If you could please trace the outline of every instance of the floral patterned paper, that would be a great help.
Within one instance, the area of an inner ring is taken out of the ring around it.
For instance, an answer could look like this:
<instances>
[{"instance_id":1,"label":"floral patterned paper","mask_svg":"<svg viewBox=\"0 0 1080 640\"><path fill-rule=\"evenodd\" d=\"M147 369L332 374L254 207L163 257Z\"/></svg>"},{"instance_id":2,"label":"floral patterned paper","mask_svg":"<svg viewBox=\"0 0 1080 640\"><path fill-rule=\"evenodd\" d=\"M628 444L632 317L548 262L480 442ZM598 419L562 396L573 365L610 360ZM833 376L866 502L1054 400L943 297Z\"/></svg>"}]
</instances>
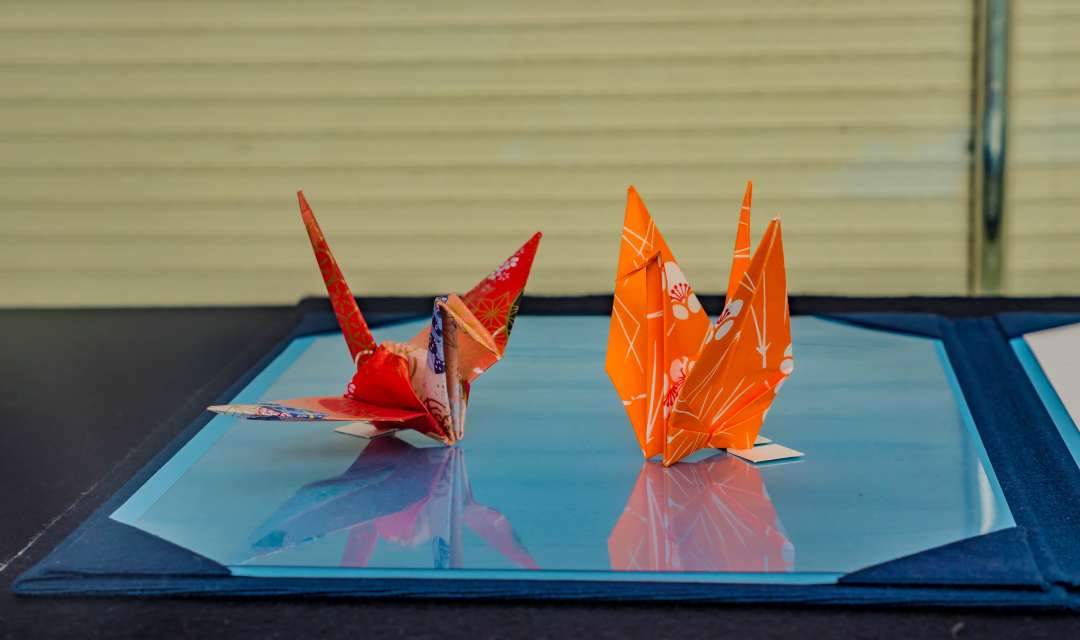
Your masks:
<instances>
[{"instance_id":1,"label":"floral patterned paper","mask_svg":"<svg viewBox=\"0 0 1080 640\"><path fill-rule=\"evenodd\" d=\"M752 188L748 183L740 215L725 308L715 323L711 323L635 188L629 188L617 273L605 367L624 405L645 458L661 455L664 465L671 465L700 448L752 448L766 413L784 379L794 370L782 239L779 219L771 221L756 251L751 255L749 222Z\"/></svg>"},{"instance_id":2,"label":"floral patterned paper","mask_svg":"<svg viewBox=\"0 0 1080 640\"><path fill-rule=\"evenodd\" d=\"M465 410L473 380L502 358L542 234L537 233L464 296L450 295L435 299L431 324L410 341L376 343L302 192L298 196L303 221L347 345L358 369L347 385L345 395L295 399L248 405L224 405L209 407L211 411L253 419L370 422L379 429L413 429L448 445L464 437Z\"/></svg>"}]
</instances>

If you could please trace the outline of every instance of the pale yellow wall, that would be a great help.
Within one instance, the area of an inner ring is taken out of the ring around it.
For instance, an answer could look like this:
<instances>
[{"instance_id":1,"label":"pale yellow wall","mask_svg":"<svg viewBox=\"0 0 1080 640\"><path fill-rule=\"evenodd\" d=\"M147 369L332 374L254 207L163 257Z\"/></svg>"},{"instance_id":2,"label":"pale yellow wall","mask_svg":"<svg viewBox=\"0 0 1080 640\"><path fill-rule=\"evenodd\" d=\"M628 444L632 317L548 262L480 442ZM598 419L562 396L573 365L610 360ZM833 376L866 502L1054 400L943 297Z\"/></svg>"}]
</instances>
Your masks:
<instances>
[{"instance_id":1,"label":"pale yellow wall","mask_svg":"<svg viewBox=\"0 0 1080 640\"><path fill-rule=\"evenodd\" d=\"M1014 20L1011 82L1009 174L1006 219L1006 291L1015 294L1043 294L1080 293L1080 3L1070 0L1024 0L1014 3Z\"/></svg>"},{"instance_id":2,"label":"pale yellow wall","mask_svg":"<svg viewBox=\"0 0 1080 640\"><path fill-rule=\"evenodd\" d=\"M304 187L357 294L430 293L464 289L494 266L536 227L546 234L528 291L548 294L610 291L626 185L636 183L698 291L721 292L743 181L755 180L756 232L773 213L783 213L792 290L854 294L959 293L965 292L973 2L953 1L866 2L857 0L727 2L583 1L513 2L166 2L50 1L0 3L0 305L285 303L322 290L297 214L293 191Z\"/></svg>"}]
</instances>

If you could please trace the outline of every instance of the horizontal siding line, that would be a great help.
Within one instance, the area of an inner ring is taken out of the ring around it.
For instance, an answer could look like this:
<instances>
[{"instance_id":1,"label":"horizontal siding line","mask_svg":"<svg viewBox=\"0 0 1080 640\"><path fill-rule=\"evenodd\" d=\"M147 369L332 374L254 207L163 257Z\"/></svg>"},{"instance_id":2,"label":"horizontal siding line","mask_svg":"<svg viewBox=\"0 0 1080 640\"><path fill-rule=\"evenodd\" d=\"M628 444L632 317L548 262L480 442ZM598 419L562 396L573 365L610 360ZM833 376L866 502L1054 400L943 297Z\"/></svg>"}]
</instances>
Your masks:
<instances>
[{"instance_id":1,"label":"horizontal siding line","mask_svg":"<svg viewBox=\"0 0 1080 640\"><path fill-rule=\"evenodd\" d=\"M1080 263L1071 263L1067 265L1051 266L1042 266L1036 265L1028 266L1021 264L1017 264L1015 260L1011 260L1007 268L1007 277L1011 277L1018 274L1028 274L1053 275L1058 274L1075 278L1078 268L1080 268ZM1074 280L1067 292L1075 295L1076 285Z\"/></svg>"},{"instance_id":2,"label":"horizontal siding line","mask_svg":"<svg viewBox=\"0 0 1080 640\"><path fill-rule=\"evenodd\" d=\"M1064 84L1034 87L1025 87L1022 82L1013 82L1013 95L1025 98L1030 96L1037 97L1048 97L1063 96L1074 97L1080 93L1080 84Z\"/></svg>"},{"instance_id":3,"label":"horizontal siding line","mask_svg":"<svg viewBox=\"0 0 1080 640\"><path fill-rule=\"evenodd\" d=\"M614 189L607 195L583 195L563 196L544 193L531 196L508 197L504 196L462 196L458 195L420 196L405 194L399 197L372 197L360 198L321 197L309 190L306 195L313 206L340 207L393 205L397 204L467 206L471 205L512 206L531 204L559 205L574 203L608 204L624 198L624 190ZM89 200L82 198L66 200L43 198L0 198L0 207L5 209L22 206L95 207L106 209L127 207L152 209L156 207L184 208L235 207L239 206L264 207L280 205L285 199L291 206L295 206L294 190L283 189L280 197L224 198L195 198L187 199L171 198L159 200L140 198L117 200ZM831 203L842 202L874 204L889 203L909 203L922 206L928 202L941 202L941 196L932 194L887 195L877 196L868 195L848 196L846 191L834 195L812 194L778 194L770 191L767 195L769 202L810 202ZM725 198L742 197L742 182L732 185L731 190L722 192L682 192L676 193L656 191L643 192L642 196L650 200L662 200L673 203L715 203ZM1033 197L1022 197L1023 202L1037 200ZM1058 197L1046 196L1047 201L1056 201ZM10 214L0 211L0 220Z\"/></svg>"},{"instance_id":4,"label":"horizontal siding line","mask_svg":"<svg viewBox=\"0 0 1080 640\"><path fill-rule=\"evenodd\" d=\"M1019 34L1012 37L1014 42L1026 35L1025 30L1029 27L1051 26L1060 27L1063 23L1067 24L1072 21L1080 21L1080 11L1063 11L1057 12L1051 11L1044 13L1018 15L1017 9L1013 9L1014 15L1012 19L1014 34ZM1021 1L1013 6L1022 5Z\"/></svg>"},{"instance_id":5,"label":"horizontal siding line","mask_svg":"<svg viewBox=\"0 0 1080 640\"><path fill-rule=\"evenodd\" d=\"M23 139L46 138L52 139L116 137L132 138L189 139L198 137L259 139L268 137L279 138L319 138L408 137L425 138L439 136L576 134L613 135L633 135L683 133L766 133L779 132L800 133L901 132L914 130L953 133L957 131L957 123L912 121L904 122L889 119L879 122L836 123L832 122L722 123L683 124L679 123L644 123L640 125L605 122L589 125L502 126L498 125L436 128L418 126L392 127L293 129L228 129L170 130L165 128L149 130L113 129L96 128L92 131L64 130L0 130L0 139ZM1047 124L1034 124L1027 127L1058 132L1058 127Z\"/></svg>"},{"instance_id":6,"label":"horizontal siding line","mask_svg":"<svg viewBox=\"0 0 1080 640\"><path fill-rule=\"evenodd\" d=\"M681 126L666 128L659 122L642 122L639 131L651 132L674 131L713 133L728 131L790 132L835 130L842 134L870 129L878 132L937 131L953 135L965 132L969 124L960 113L948 115L956 117L944 121L938 112L929 113L921 117L895 118L888 122L876 121L849 124L841 119L816 121L777 119L773 121L734 121L728 118L722 126L712 121L681 118ZM600 120L566 126L557 121L537 126L521 126L516 122L478 126L474 123L485 119L478 118L465 127L434 127L426 121L423 125L402 124L370 128L362 133L373 132L388 135L394 133L416 136L439 135L461 135L472 132L478 135L513 134L523 135L584 133L621 131L634 125L626 122L613 123ZM220 132L256 132L267 135L279 135L264 128L247 128L245 122L236 122L223 129L212 129L206 126L193 127L189 130L174 128L170 131L151 121L141 125L109 128L78 123L81 127L33 127L34 120L28 121L13 118L0 107L0 138L19 133L39 133L65 135L115 133L123 135L131 132L174 133L181 137L189 134L210 135ZM358 130L332 124L325 124L319 128L292 129L293 131L318 132L325 134L362 135ZM310 122L319 120L311 118L296 118ZM35 114L36 118L46 120L42 114ZM1052 126L1046 126L1046 130L1057 130Z\"/></svg>"},{"instance_id":7,"label":"horizontal siding line","mask_svg":"<svg viewBox=\"0 0 1080 640\"><path fill-rule=\"evenodd\" d=\"M1077 118L1070 122L1066 122L1058 121L1054 122L1040 121L1016 121L1017 116L1013 115L1009 124L1010 130L1010 137L1015 139L1019 133L1026 132L1032 132L1049 133L1057 135L1075 132L1080 132L1080 118ZM1023 95L1014 95L1013 99L1014 103L1023 98ZM1017 109L1013 107L1013 113L1016 113Z\"/></svg>"},{"instance_id":8,"label":"horizontal siding line","mask_svg":"<svg viewBox=\"0 0 1080 640\"><path fill-rule=\"evenodd\" d=\"M1014 61L1012 64L1021 64L1025 61L1031 59L1037 59L1050 58L1053 62L1050 64L1071 65L1075 62L1061 59L1080 57L1080 48L1059 48L1050 46L1037 49L1017 47L1014 53L1011 54Z\"/></svg>"},{"instance_id":9,"label":"horizontal siding line","mask_svg":"<svg viewBox=\"0 0 1080 640\"><path fill-rule=\"evenodd\" d=\"M810 50L778 51L772 48L751 54L744 49L729 51L675 51L599 53L521 53L501 57L437 55L392 58L323 58L267 60L223 60L219 59L185 60L168 59L150 60L144 58L137 60L0 61L0 72L6 69L32 68L41 70L72 68L79 69L96 68L133 69L183 68L257 68L261 67L314 68L324 71L328 68L352 68L376 66L412 66L435 67L458 65L478 65L489 66L556 63L561 64L615 63L624 64L648 62L661 63L770 60L795 60L801 62L809 60L849 60L854 58L861 62L868 60L897 59L923 60L936 58L967 59L971 49L962 43L951 49L920 49L884 51L879 48L854 47L830 51Z\"/></svg>"},{"instance_id":10,"label":"horizontal siding line","mask_svg":"<svg viewBox=\"0 0 1080 640\"><path fill-rule=\"evenodd\" d=\"M646 150L622 153L617 148L597 153L584 152L578 144L566 144L566 150L549 149L527 154L532 161L502 160L501 146L493 141L490 149L466 148L435 153L424 149L385 149L386 144L358 144L354 147L336 145L330 150L319 149L319 142L298 146L264 144L260 157L288 158L286 168L307 169L310 161L321 169L326 157L341 158L344 165L335 163L333 167L358 168L353 159L388 158L386 163L371 165L364 163L360 167L404 169L417 166L422 170L468 168L479 162L494 169L536 167L543 170L562 167L653 166L665 167L674 165L694 167L704 163L709 166L767 168L803 165L813 168L869 163L878 167L944 166L969 163L970 156L960 140L942 149L919 153L919 149L895 150L889 154L867 149L861 144L846 145L844 149L819 154L809 150L795 154L782 152L781 144L806 144L810 141L775 139L768 147L745 155L742 162L715 163L713 150L684 149L669 143L651 153ZM20 143L8 140L12 155L32 155L33 159L0 162L0 167L48 169L63 161L63 167L93 168L120 156L147 165L163 167L164 158L173 157L166 167L194 167L211 160L213 167L248 170L254 161L251 150L229 149L227 145L215 145L213 150L200 149L197 142L181 145L135 144L123 147L117 139L109 150L91 149L70 144ZM1076 160L1078 155L1014 153L1011 158L1059 158ZM734 146L738 141L719 139L709 148ZM411 164L415 156L429 159L420 166ZM550 162L538 167L533 161ZM926 146L940 143L925 140ZM407 146L402 139L396 146ZM569 157L576 158L573 162L563 161ZM0 145L6 144L0 135Z\"/></svg>"},{"instance_id":11,"label":"horizontal siding line","mask_svg":"<svg viewBox=\"0 0 1080 640\"><path fill-rule=\"evenodd\" d=\"M1010 164L1024 168L1042 168L1048 166L1054 166L1065 165L1066 167L1080 164L1080 149L1042 151L1034 149L1028 152L1022 152L1014 150L1010 152ZM1025 159L1030 157L1034 162Z\"/></svg>"},{"instance_id":12,"label":"horizontal siding line","mask_svg":"<svg viewBox=\"0 0 1080 640\"><path fill-rule=\"evenodd\" d=\"M1007 201L1009 206L1023 205L1028 204L1044 204L1051 203L1074 204L1080 207L1080 194L1058 193L1046 193L1039 195L1032 194L1016 195L1007 195Z\"/></svg>"},{"instance_id":13,"label":"horizontal siding line","mask_svg":"<svg viewBox=\"0 0 1080 640\"><path fill-rule=\"evenodd\" d=\"M103 230L76 232L43 229L35 231L5 231L0 243L14 240L75 242L91 239L98 241L109 240L125 243L135 241L151 242L163 240L170 241L230 240L241 238L254 242L261 240L291 243L304 237L302 229L263 229L255 231L227 230L200 231L177 228L157 232L137 231L109 231ZM434 241L457 238L469 240L480 239L486 243L504 240L510 243L527 237L530 231L476 230L440 233L438 228L422 232L411 231L371 229L357 230L327 229L328 238L341 244L358 240ZM928 237L935 239L954 236L966 236L967 230L964 226L921 227L917 230L901 227L878 227L873 230L855 230L850 225L836 228L799 228L796 241L789 238L788 243L802 243L805 238L834 239L838 241L861 240L887 240L891 243L895 238L916 239ZM560 225L550 231L543 228L550 225L538 220L535 226L549 238L569 239L587 237L605 241L617 238L617 224L592 228L567 229ZM704 232L712 233L723 226L716 220L707 225L692 225L669 220L665 227L665 234L673 237ZM1049 233L1037 233L1029 237L1055 237Z\"/></svg>"},{"instance_id":14,"label":"horizontal siding line","mask_svg":"<svg viewBox=\"0 0 1080 640\"><path fill-rule=\"evenodd\" d=\"M1049 207L1072 204L1080 210L1080 191L1074 189L1072 192L1067 193L1059 191L1052 197L1040 202L1031 200L1029 194L1033 191L1054 191L1047 179L1035 180L1029 180L1024 183L1014 181L1015 186L1010 187L1014 191L1022 189L1025 193L1017 197L1008 196L1008 207L1036 206ZM1070 212L1069 215L1075 215L1076 212Z\"/></svg>"},{"instance_id":15,"label":"horizontal siding line","mask_svg":"<svg viewBox=\"0 0 1080 640\"><path fill-rule=\"evenodd\" d=\"M1062 157L1042 159L1030 159L1026 160L1017 158L1015 155L1010 158L1009 163L1011 168L1037 169L1052 168L1059 168L1063 169L1076 168L1080 168L1080 157Z\"/></svg>"},{"instance_id":16,"label":"horizontal siding line","mask_svg":"<svg viewBox=\"0 0 1080 640\"><path fill-rule=\"evenodd\" d=\"M1050 2L1038 3L1032 0L1024 0L1015 3L1012 9L1014 19L1028 19L1032 18L1054 20L1080 19L1080 10L1075 6L1066 6L1072 0L1050 0Z\"/></svg>"},{"instance_id":17,"label":"horizontal siding line","mask_svg":"<svg viewBox=\"0 0 1080 640\"><path fill-rule=\"evenodd\" d=\"M58 171L62 172L103 171L168 171L195 172L212 171L270 172L299 170L308 171L379 171L518 170L533 171L575 169L649 168L738 168L746 166L757 168L787 168L807 166L848 167L853 164L875 168L881 167L928 168L953 167L958 163L953 159L935 159L931 158L905 159L880 158L874 159L826 159L810 162L802 158L739 158L728 155L717 157L700 156L687 159L626 159L625 154L608 159L594 158L586 160L544 161L515 160L501 161L461 161L391 162L376 160L317 162L208 162L200 160L189 163L153 162L145 159L136 162L84 163L52 163L0 162L0 171ZM1070 167L1074 162L1051 161L1028 164Z\"/></svg>"},{"instance_id":18,"label":"horizontal siding line","mask_svg":"<svg viewBox=\"0 0 1080 640\"><path fill-rule=\"evenodd\" d=\"M493 163L499 166L518 164L507 152L524 147L528 150L520 154L531 162L563 163L568 157L580 162L610 163L616 159L634 164L675 161L712 162L717 150L744 144L742 139L718 138L680 142L651 139L621 144L600 138L582 141L540 141L533 138L517 141L494 139L478 141L455 139L446 145L450 148L434 150L429 146L400 139L389 141L366 140L353 143L259 141L256 148L231 147L228 143L216 142L211 149L203 148L204 141L164 142L109 140L107 149L88 147L98 141L84 143L6 140L0 135L0 143L9 146L9 157L21 159L0 163L10 166L41 166L61 162L65 165L86 166L117 158L155 164L168 157L170 166L212 161L217 165L245 165L257 158L284 158L291 165L307 163L382 157L391 165L410 163L416 158L425 158L425 163L442 162L456 166L471 162ZM802 161L812 165L842 162L862 162L863 158L877 158L869 161L917 163L931 160L937 163L967 163L971 158L964 139L942 140L927 137L906 147L883 150L857 138L825 150L803 148L796 152L785 152L783 146L830 144L823 136L805 137L775 137L763 145L761 137L754 141L759 146L750 154L740 147L746 161L756 165ZM1080 150L1026 148L1012 152L1012 158L1045 161L1080 158Z\"/></svg>"},{"instance_id":19,"label":"horizontal siding line","mask_svg":"<svg viewBox=\"0 0 1080 640\"><path fill-rule=\"evenodd\" d=\"M302 96L272 93L236 95L206 94L201 95L183 94L93 96L73 95L34 95L0 96L0 105L68 104L72 103L113 105L120 104L235 104L265 103L272 100L275 105L300 105L331 102L336 104L353 101L390 101L394 102L444 100L448 101L541 100L640 98L758 98L821 97L837 99L871 97L889 98L969 95L971 89L950 84L907 86L901 88L853 86L811 87L766 87L747 89L727 88L675 87L670 88L610 90L581 90L557 88L535 91L507 90L402 92L334 93L306 93ZM1044 93L1061 93L1058 88ZM1024 94L1038 94L1043 92L1028 91ZM1069 90L1080 92L1079 86Z\"/></svg>"},{"instance_id":20,"label":"horizontal siding line","mask_svg":"<svg viewBox=\"0 0 1080 640\"><path fill-rule=\"evenodd\" d=\"M404 129L392 127L370 129L365 131L338 130L331 126L318 129L272 131L234 127L229 129L215 130L203 128L164 130L150 126L122 129L99 127L84 129L29 128L25 123L15 129L4 129L12 124L9 117L6 123L0 118L0 140L39 136L47 138L81 140L89 138L114 137L134 140L138 139L211 138L225 140L251 140L266 136L284 139L293 139L333 137L341 139L372 137L414 139L469 136L521 136L583 134L614 135L624 130L625 125L608 126L599 122L594 125L572 127L550 126L524 127L479 127L434 129L426 127ZM833 122L778 122L765 124L748 122L742 128L736 125L712 126L705 123L696 123L666 129L661 125L645 122L639 131L644 134L679 133L723 134L732 132L755 133L761 135L808 132L835 132L839 135L858 135L868 133L936 132L946 135L967 134L965 122L911 120L906 122L848 124ZM1039 128L1057 132L1056 127L1048 126ZM951 139L943 139L942 143L949 143Z\"/></svg>"},{"instance_id":21,"label":"horizontal siding line","mask_svg":"<svg viewBox=\"0 0 1080 640\"><path fill-rule=\"evenodd\" d=\"M117 267L70 264L60 265L49 264L34 266L0 266L0 274L64 275L76 271L78 276L93 275L138 275L142 277L171 274L207 275L222 274L257 274L260 279L289 274L310 274L317 281L318 275L314 265L298 265L294 268L271 265L204 267L185 265L163 267L159 265L141 265L137 267ZM818 272L822 273L878 271L892 273L899 269L905 272L923 272L939 275L941 270L950 270L962 267L964 260L928 262L921 258L917 263L901 260L882 264L836 265L814 265L801 263L788 265L789 279L792 273ZM372 274L431 273L431 265L406 266L356 265L354 288L362 291L361 281ZM571 274L593 274L614 275L614 265L560 264L548 260L542 269L546 273L562 271ZM442 274L461 274L480 277L491 270L491 264L478 262L467 264L444 265L438 270ZM361 291L353 291L358 295L362 296Z\"/></svg>"},{"instance_id":22,"label":"horizontal siding line","mask_svg":"<svg viewBox=\"0 0 1080 640\"><path fill-rule=\"evenodd\" d=\"M360 31L415 31L469 29L515 30L629 27L696 27L777 25L844 24L849 26L869 24L893 25L900 20L910 25L927 24L938 25L952 21L965 24L972 18L969 11L932 13L892 12L880 10L865 14L826 11L803 12L791 11L778 15L670 14L554 16L520 16L512 18L455 18L399 20L356 18L332 22L315 19L291 19L280 23L264 22L192 22L182 25L151 21L133 24L86 25L81 23L63 24L51 19L46 23L28 23L23 26L7 24L0 29L0 35L97 34L219 34L233 35L249 33L268 34L321 34ZM1054 16L1037 17L1050 22Z\"/></svg>"},{"instance_id":23,"label":"horizontal siding line","mask_svg":"<svg viewBox=\"0 0 1080 640\"><path fill-rule=\"evenodd\" d=\"M212 226L206 215L200 215L195 223L188 222L192 208L169 211L159 210L86 208L48 212L32 209L0 215L5 231L0 241L19 235L37 237L63 237L67 235L122 236L132 233L158 236L176 233L187 236L208 235L241 231L254 236L291 237L298 231L299 215L279 201L275 206L242 211L223 209L214 211L219 215L234 214L231 223ZM587 205L549 217L537 216L535 204L528 210L511 207L494 207L481 213L460 211L466 223L459 234L470 237L516 237L533 227L550 229L557 235L563 235L566 229L581 228L590 233L607 233L617 225L623 213L623 198L615 197L601 204ZM722 232L733 231L738 202L731 204L732 196L689 209L684 205L650 197L657 218L663 220L668 233L677 234L699 229ZM886 235L893 233L923 233L895 221L898 206L884 214L869 210L874 206L832 201L830 223L809 226L806 233L830 235L869 231ZM412 237L413 233L389 223L367 220L376 207L338 207L323 204L318 207L320 214L326 213L329 224L346 238L364 239L371 234ZM960 197L935 210L937 218L920 211L919 219L926 234L966 229L966 219L956 205L963 201ZM822 206L779 205L770 202L757 207L755 226L762 225L780 210L784 220L798 225L822 213ZM109 222L92 222L86 213L131 216L128 223L114 216ZM457 234L456 227L426 225L441 236ZM1055 227L1054 217L1041 216L1039 222L1028 222L1031 227ZM419 210L398 216L412 222L425 214ZM473 226L488 223L496 230L488 231ZM29 214L41 217L28 223L23 216ZM584 216L591 221L585 226L575 219Z\"/></svg>"},{"instance_id":24,"label":"horizontal siding line","mask_svg":"<svg viewBox=\"0 0 1080 640\"><path fill-rule=\"evenodd\" d=\"M1032 241L1042 241L1075 242L1080 240L1080 224L1074 229L1054 229L1050 231L1010 231L1008 238L1010 243L1009 248L1010 254L1015 256L1017 252L1023 252L1024 249L1030 249L1030 247L1025 247L1020 243L1026 243ZM1040 251L1045 250L1045 247L1035 247Z\"/></svg>"},{"instance_id":25,"label":"horizontal siding line","mask_svg":"<svg viewBox=\"0 0 1080 640\"><path fill-rule=\"evenodd\" d=\"M685 161L667 160L628 162L575 162L553 163L525 162L447 162L420 164L361 163L351 162L316 164L229 164L198 162L187 164L152 164L148 162L125 164L107 164L63 165L55 164L27 165L0 164L0 174L14 175L25 174L145 174L154 173L177 174L197 174L269 175L287 173L316 171L328 173L359 172L379 173L398 172L465 172L488 171L520 172L602 170L619 169L728 169L750 167L763 169L807 167L807 171L819 168L922 169L967 167L953 160L825 160L810 162L806 160L742 159L733 158L725 160L697 160ZM1057 162L1045 162L1031 167L1068 167L1071 163Z\"/></svg>"}]
</instances>

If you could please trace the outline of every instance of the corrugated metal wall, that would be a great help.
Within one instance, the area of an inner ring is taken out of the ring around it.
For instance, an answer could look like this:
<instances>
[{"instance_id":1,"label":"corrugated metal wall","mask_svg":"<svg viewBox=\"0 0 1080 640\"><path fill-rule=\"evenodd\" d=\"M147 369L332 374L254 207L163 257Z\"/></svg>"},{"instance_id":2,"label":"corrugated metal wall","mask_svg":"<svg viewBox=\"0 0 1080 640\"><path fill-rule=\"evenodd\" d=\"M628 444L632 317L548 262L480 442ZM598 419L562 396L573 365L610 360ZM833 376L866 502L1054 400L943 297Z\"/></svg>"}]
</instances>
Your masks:
<instances>
[{"instance_id":1,"label":"corrugated metal wall","mask_svg":"<svg viewBox=\"0 0 1080 640\"><path fill-rule=\"evenodd\" d=\"M296 210L294 190L304 188L358 294L428 293L465 289L539 227L546 233L529 291L548 294L610 291L626 185L637 184L698 290L722 292L743 182L755 180L756 233L772 213L783 213L792 290L857 294L964 293L966 282L973 3L926 0L892 3L851 0L732 2L645 1L453 2L49 2L0 4L0 305L167 304L287 302L322 291ZM1041 153L1016 142L1019 159ZM1016 186L1013 201L1019 205L1030 187Z\"/></svg>"},{"instance_id":2,"label":"corrugated metal wall","mask_svg":"<svg viewBox=\"0 0 1080 640\"><path fill-rule=\"evenodd\" d=\"M1010 126L1006 221L1006 292L1014 294L1080 293L1080 3L1070 0L1024 0L1013 3L1012 66L1010 73Z\"/></svg>"}]
</instances>

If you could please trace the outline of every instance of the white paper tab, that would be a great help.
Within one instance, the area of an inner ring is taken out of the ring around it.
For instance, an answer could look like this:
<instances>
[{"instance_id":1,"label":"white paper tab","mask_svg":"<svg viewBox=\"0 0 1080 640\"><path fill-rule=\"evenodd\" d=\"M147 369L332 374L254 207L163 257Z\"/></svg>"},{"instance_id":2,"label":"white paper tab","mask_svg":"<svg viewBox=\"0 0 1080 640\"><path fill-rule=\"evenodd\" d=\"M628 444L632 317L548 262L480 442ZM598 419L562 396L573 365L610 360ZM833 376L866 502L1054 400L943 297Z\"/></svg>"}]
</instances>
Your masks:
<instances>
[{"instance_id":1,"label":"white paper tab","mask_svg":"<svg viewBox=\"0 0 1080 640\"><path fill-rule=\"evenodd\" d=\"M380 429L368 422L351 422L338 427L334 429L335 432L342 433L347 435L369 439L377 438L392 434L400 429Z\"/></svg>"},{"instance_id":2,"label":"white paper tab","mask_svg":"<svg viewBox=\"0 0 1080 640\"><path fill-rule=\"evenodd\" d=\"M775 443L770 443L746 449L734 449L730 448L725 451L731 454L753 463L769 462L787 459L802 457L803 453Z\"/></svg>"}]
</instances>

